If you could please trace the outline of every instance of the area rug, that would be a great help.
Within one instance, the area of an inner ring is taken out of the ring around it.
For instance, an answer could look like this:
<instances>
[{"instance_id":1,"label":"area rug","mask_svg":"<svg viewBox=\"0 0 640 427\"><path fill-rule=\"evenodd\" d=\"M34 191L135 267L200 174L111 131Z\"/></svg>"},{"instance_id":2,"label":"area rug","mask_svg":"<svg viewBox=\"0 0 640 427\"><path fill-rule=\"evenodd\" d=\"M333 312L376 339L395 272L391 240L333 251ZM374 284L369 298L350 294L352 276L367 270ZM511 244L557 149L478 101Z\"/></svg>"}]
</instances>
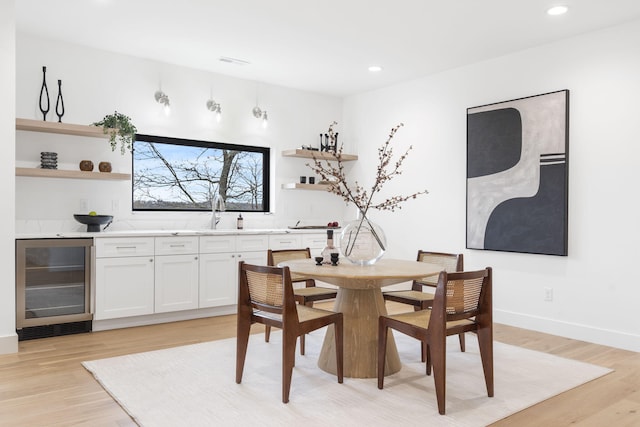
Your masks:
<instances>
[{"instance_id":1,"label":"area rug","mask_svg":"<svg viewBox=\"0 0 640 427\"><path fill-rule=\"evenodd\" d=\"M495 383L495 398L487 397L477 344L474 334L467 334L467 352L460 352L455 335L448 344L446 415L438 415L432 376L424 375L424 364L420 363L420 343L403 335L395 335L402 364L401 371L386 378L384 390L377 389L376 379L345 379L343 384L338 384L335 376L319 370L317 361L324 334L322 329L307 336L305 356L297 356L293 375L289 404L281 403L281 333L273 332L269 343L265 343L262 333L251 336L242 384L235 384L235 338L92 361L83 362L84 366L139 425L150 427L171 426L279 426L288 425L323 426L391 426L395 425L464 426L484 426L572 388L608 373L609 369L496 342L494 347Z\"/></svg>"}]
</instances>

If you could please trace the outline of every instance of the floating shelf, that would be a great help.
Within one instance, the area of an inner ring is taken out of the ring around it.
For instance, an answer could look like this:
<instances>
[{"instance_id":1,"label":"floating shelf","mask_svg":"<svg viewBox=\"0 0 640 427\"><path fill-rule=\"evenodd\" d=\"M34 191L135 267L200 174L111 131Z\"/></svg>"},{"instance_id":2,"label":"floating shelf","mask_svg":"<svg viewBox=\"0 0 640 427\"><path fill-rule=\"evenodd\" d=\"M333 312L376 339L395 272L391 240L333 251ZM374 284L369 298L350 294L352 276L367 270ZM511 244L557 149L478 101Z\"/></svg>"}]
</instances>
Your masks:
<instances>
[{"instance_id":1,"label":"floating shelf","mask_svg":"<svg viewBox=\"0 0 640 427\"><path fill-rule=\"evenodd\" d=\"M317 184L312 184L290 183L284 183L286 184L282 184L282 189L300 189L307 190L326 191L330 188L329 185Z\"/></svg>"},{"instance_id":2,"label":"floating shelf","mask_svg":"<svg viewBox=\"0 0 640 427\"><path fill-rule=\"evenodd\" d=\"M300 149L294 149L292 150L286 150L282 152L282 157L289 157L308 158L313 159L313 158L325 160L337 160L335 154L328 152L324 152L312 150ZM354 161L358 159L358 155L348 154L342 153L342 161Z\"/></svg>"},{"instance_id":3,"label":"floating shelf","mask_svg":"<svg viewBox=\"0 0 640 427\"><path fill-rule=\"evenodd\" d=\"M32 168L16 167L16 176L48 178L86 179L101 180L131 180L131 174L117 173L93 172L66 170L50 169Z\"/></svg>"},{"instance_id":4,"label":"floating shelf","mask_svg":"<svg viewBox=\"0 0 640 427\"><path fill-rule=\"evenodd\" d=\"M103 133L103 128L95 126L53 122L16 118L16 130L30 131L37 132L60 134L100 138L108 138L110 135Z\"/></svg>"}]
</instances>

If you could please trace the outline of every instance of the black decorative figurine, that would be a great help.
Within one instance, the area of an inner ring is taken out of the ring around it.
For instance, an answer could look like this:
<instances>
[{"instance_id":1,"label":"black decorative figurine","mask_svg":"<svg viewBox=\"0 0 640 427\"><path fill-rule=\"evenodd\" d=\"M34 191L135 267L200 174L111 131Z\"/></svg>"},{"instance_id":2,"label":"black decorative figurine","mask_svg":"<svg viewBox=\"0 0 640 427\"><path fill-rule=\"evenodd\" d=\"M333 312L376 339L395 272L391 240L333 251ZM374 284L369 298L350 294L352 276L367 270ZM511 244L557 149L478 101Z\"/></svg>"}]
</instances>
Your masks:
<instances>
[{"instance_id":1,"label":"black decorative figurine","mask_svg":"<svg viewBox=\"0 0 640 427\"><path fill-rule=\"evenodd\" d=\"M40 103L39 108L43 115L43 121L46 121L46 116L50 109L50 105L49 96L48 90L46 82L46 66L43 66L43 81L40 94ZM44 102L43 96L46 92L46 110L43 106L43 100Z\"/></svg>"},{"instance_id":2,"label":"black decorative figurine","mask_svg":"<svg viewBox=\"0 0 640 427\"><path fill-rule=\"evenodd\" d=\"M321 151L326 151L326 152L330 151L330 147L329 136L328 134L324 134L324 139L325 143L323 145L321 137ZM321 135L322 137L322 134Z\"/></svg>"},{"instance_id":3,"label":"black decorative figurine","mask_svg":"<svg viewBox=\"0 0 640 427\"><path fill-rule=\"evenodd\" d=\"M61 80L58 80L58 94L56 104L56 114L58 117L58 122L61 122L61 119L65 112L64 103L61 90Z\"/></svg>"}]
</instances>

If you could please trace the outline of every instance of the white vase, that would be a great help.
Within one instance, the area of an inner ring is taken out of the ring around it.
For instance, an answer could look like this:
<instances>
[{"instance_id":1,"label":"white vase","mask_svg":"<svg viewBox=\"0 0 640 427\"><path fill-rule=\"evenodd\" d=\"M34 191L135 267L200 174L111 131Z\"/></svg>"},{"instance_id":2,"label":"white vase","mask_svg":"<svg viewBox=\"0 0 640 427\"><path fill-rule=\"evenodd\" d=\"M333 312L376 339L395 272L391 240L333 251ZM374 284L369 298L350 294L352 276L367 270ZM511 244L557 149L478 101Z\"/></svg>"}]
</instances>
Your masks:
<instances>
[{"instance_id":1,"label":"white vase","mask_svg":"<svg viewBox=\"0 0 640 427\"><path fill-rule=\"evenodd\" d=\"M354 264L361 265L374 265L385 253L387 244L384 232L379 225L371 221L367 217L360 214L359 218L346 224L341 233L340 238L340 249L344 257Z\"/></svg>"}]
</instances>

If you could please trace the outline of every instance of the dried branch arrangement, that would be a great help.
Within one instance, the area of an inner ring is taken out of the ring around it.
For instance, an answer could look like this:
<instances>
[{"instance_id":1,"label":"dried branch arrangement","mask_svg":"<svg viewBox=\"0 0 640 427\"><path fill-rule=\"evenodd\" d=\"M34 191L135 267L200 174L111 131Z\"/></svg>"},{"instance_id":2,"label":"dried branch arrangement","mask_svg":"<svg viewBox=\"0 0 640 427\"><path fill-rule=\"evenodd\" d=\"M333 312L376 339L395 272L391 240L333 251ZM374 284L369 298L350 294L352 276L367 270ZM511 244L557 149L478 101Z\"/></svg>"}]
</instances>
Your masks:
<instances>
[{"instance_id":1,"label":"dried branch arrangement","mask_svg":"<svg viewBox=\"0 0 640 427\"><path fill-rule=\"evenodd\" d=\"M342 159L343 145L341 144L336 153L336 162L314 158L314 164L306 164L324 181L329 183L328 191L338 195L347 203L353 203L365 218L369 209L386 210L394 211L402 208L401 204L409 199L413 199L422 194L428 194L427 190L419 191L407 196L400 195L390 197L378 203L373 204L373 198L375 194L380 192L384 184L402 173L401 168L403 162L414 147L410 146L396 161L392 163L393 153L392 140L399 129L404 124L400 124L392 128L387 140L378 150L378 164L374 184L369 190L361 186L356 180L352 186L346 176ZM338 122L333 121L328 130L329 137L332 141L335 135L333 128Z\"/></svg>"}]
</instances>

